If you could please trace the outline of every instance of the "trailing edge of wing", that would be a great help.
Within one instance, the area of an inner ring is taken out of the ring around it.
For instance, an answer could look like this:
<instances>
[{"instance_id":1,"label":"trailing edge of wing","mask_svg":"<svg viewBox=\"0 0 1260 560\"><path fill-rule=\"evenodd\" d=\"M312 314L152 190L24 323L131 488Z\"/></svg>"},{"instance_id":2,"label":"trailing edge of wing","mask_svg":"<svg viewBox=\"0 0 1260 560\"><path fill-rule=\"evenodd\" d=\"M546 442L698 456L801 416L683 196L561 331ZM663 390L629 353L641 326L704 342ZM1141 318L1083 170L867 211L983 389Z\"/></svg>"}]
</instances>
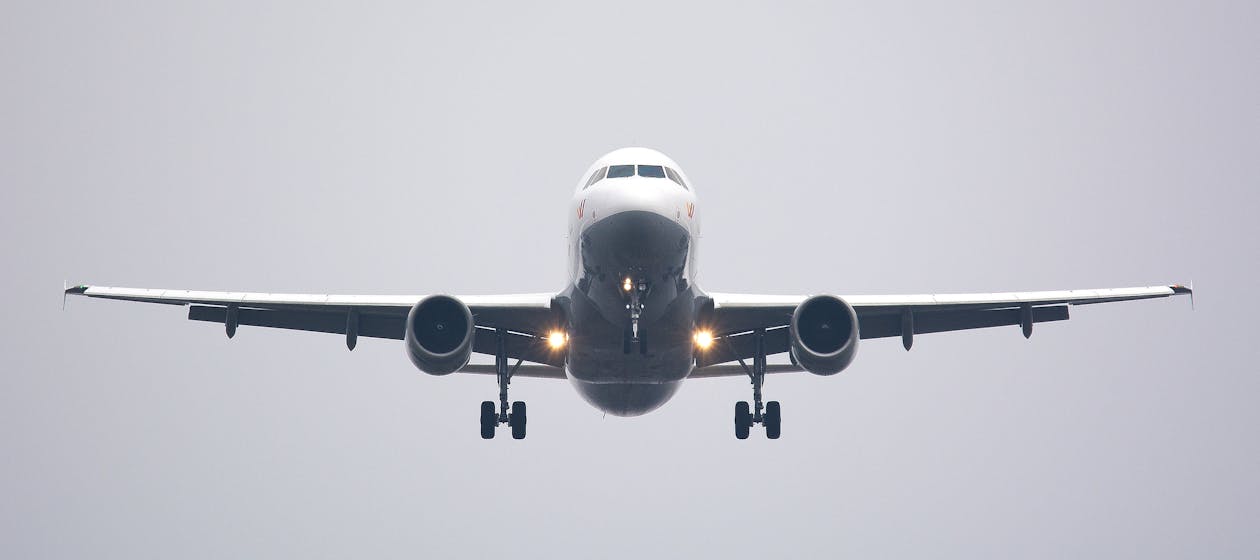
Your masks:
<instances>
[{"instance_id":1,"label":"trailing edge of wing","mask_svg":"<svg viewBox=\"0 0 1260 560\"><path fill-rule=\"evenodd\" d=\"M512 373L512 377L540 378L551 379L565 379L566 375L563 368L552 365L528 364L522 364ZM459 373L481 374L488 375L497 375L497 368L492 364L469 364L459 370Z\"/></svg>"},{"instance_id":2,"label":"trailing edge of wing","mask_svg":"<svg viewBox=\"0 0 1260 560\"><path fill-rule=\"evenodd\" d=\"M695 368L687 379L726 377L740 377L747 376L747 372L740 364L722 364ZM560 367L548 365L523 364L513 372L512 377L520 377L558 379L567 378L564 369ZM470 364L458 371L464 373L491 375L498 374L494 364ZM800 372L806 371L795 364L768 364L766 370L768 374Z\"/></svg>"}]
</instances>

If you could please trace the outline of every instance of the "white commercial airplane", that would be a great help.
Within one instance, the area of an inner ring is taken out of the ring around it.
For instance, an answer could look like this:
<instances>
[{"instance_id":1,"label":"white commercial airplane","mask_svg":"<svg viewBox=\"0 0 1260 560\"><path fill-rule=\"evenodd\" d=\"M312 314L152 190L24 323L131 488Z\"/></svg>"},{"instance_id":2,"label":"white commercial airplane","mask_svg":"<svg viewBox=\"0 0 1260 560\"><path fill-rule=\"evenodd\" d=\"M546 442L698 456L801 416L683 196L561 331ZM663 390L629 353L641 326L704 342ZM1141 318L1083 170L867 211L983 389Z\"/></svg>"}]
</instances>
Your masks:
<instances>
[{"instance_id":1,"label":"white commercial airplane","mask_svg":"<svg viewBox=\"0 0 1260 560\"><path fill-rule=\"evenodd\" d=\"M491 439L500 424L509 425L514 439L526 437L526 403L508 401L508 384L514 376L568 379L592 406L622 417L646 414L667 402L686 378L748 375L753 386L753 404L737 402L734 417L736 438L746 439L753 424L762 424L769 439L780 437L782 411L778 401L762 402L764 374L779 371L804 371L823 376L839 373L853 361L860 339L899 337L908 351L915 335L1018 324L1028 338L1036 322L1068 320L1068 306L1193 294L1181 285L1089 290L933 295L853 296L779 296L704 292L696 282L700 215L695 188L675 162L661 153L647 148L623 148L599 158L582 177L571 202L569 216L569 283L558 293L481 296L419 295L393 296L270 294L76 286L66 294L187 306L189 319L224 324L228 338L245 325L342 334L351 350L360 336L402 340L413 364L426 374L445 375L457 372L495 374L500 400L481 403L481 437ZM495 356L494 366L469 364L472 352ZM767 365L767 356L788 353L791 364Z\"/></svg>"}]
</instances>

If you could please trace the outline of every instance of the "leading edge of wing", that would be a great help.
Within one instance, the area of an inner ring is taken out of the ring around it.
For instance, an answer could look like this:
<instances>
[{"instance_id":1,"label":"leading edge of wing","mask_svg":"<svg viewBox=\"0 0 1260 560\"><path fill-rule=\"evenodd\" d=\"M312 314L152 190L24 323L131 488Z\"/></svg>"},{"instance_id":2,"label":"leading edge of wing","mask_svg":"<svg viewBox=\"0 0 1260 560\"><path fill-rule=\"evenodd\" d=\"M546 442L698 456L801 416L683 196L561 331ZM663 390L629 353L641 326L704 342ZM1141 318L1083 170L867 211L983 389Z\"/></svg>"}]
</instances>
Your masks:
<instances>
[{"instance_id":1,"label":"leading edge of wing","mask_svg":"<svg viewBox=\"0 0 1260 560\"><path fill-rule=\"evenodd\" d=\"M1065 304L1078 305L1166 297L1176 295L1192 295L1192 289L1179 284L1142 287L1027 292L939 294L895 295L843 295L839 296L859 311L877 308L927 307L940 308L984 308L1014 306L1025 304L1038 305ZM810 296L779 296L750 294L710 293L716 308L728 307L747 308L778 308L798 305Z\"/></svg>"},{"instance_id":2,"label":"leading edge of wing","mask_svg":"<svg viewBox=\"0 0 1260 560\"><path fill-rule=\"evenodd\" d=\"M401 310L405 312L427 296L421 295L350 295L229 292L134 288L79 285L65 290L65 294L107 299L178 305L200 304L205 305L234 305L267 309L294 308L374 308ZM454 296L471 307L522 308L549 308L553 293L531 293L521 294Z\"/></svg>"}]
</instances>

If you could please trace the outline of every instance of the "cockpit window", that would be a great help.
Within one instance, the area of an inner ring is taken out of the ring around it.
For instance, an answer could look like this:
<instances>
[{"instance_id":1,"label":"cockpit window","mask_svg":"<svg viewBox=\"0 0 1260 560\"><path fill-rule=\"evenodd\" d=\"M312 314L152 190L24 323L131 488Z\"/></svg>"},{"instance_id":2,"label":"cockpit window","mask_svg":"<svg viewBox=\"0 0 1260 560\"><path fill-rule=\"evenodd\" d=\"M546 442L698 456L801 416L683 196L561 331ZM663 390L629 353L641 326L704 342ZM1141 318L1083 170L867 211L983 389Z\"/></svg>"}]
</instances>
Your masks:
<instances>
[{"instance_id":1,"label":"cockpit window","mask_svg":"<svg viewBox=\"0 0 1260 560\"><path fill-rule=\"evenodd\" d=\"M659 178L665 178L666 176L663 167L658 165L638 165L638 175L642 177Z\"/></svg>"},{"instance_id":2,"label":"cockpit window","mask_svg":"<svg viewBox=\"0 0 1260 560\"><path fill-rule=\"evenodd\" d=\"M606 167L600 169L593 173L587 184L585 185L584 189L589 187L605 177L608 168Z\"/></svg>"},{"instance_id":3,"label":"cockpit window","mask_svg":"<svg viewBox=\"0 0 1260 560\"><path fill-rule=\"evenodd\" d=\"M665 172L669 179L679 185L687 189L686 185L676 171L671 168L666 167Z\"/></svg>"},{"instance_id":4,"label":"cockpit window","mask_svg":"<svg viewBox=\"0 0 1260 560\"><path fill-rule=\"evenodd\" d=\"M630 177L635 174L635 165L613 165L608 168L607 177L608 179Z\"/></svg>"}]
</instances>

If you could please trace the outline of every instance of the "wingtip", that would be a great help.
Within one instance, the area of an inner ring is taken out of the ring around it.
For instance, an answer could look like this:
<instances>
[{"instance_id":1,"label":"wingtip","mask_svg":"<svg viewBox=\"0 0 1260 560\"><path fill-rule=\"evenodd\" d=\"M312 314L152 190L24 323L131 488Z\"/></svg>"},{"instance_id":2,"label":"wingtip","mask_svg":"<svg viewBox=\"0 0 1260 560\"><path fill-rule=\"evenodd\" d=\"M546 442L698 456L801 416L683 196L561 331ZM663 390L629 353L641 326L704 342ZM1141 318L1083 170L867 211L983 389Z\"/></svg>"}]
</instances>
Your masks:
<instances>
[{"instance_id":1,"label":"wingtip","mask_svg":"<svg viewBox=\"0 0 1260 560\"><path fill-rule=\"evenodd\" d=\"M1180 284L1169 286L1173 291L1174 295L1188 295L1189 297L1192 310L1195 308L1194 301L1194 297L1193 280L1188 287Z\"/></svg>"},{"instance_id":2,"label":"wingtip","mask_svg":"<svg viewBox=\"0 0 1260 560\"><path fill-rule=\"evenodd\" d=\"M67 295L77 295L84 294L90 287L86 285L78 285L73 287L65 288L63 293Z\"/></svg>"}]
</instances>

